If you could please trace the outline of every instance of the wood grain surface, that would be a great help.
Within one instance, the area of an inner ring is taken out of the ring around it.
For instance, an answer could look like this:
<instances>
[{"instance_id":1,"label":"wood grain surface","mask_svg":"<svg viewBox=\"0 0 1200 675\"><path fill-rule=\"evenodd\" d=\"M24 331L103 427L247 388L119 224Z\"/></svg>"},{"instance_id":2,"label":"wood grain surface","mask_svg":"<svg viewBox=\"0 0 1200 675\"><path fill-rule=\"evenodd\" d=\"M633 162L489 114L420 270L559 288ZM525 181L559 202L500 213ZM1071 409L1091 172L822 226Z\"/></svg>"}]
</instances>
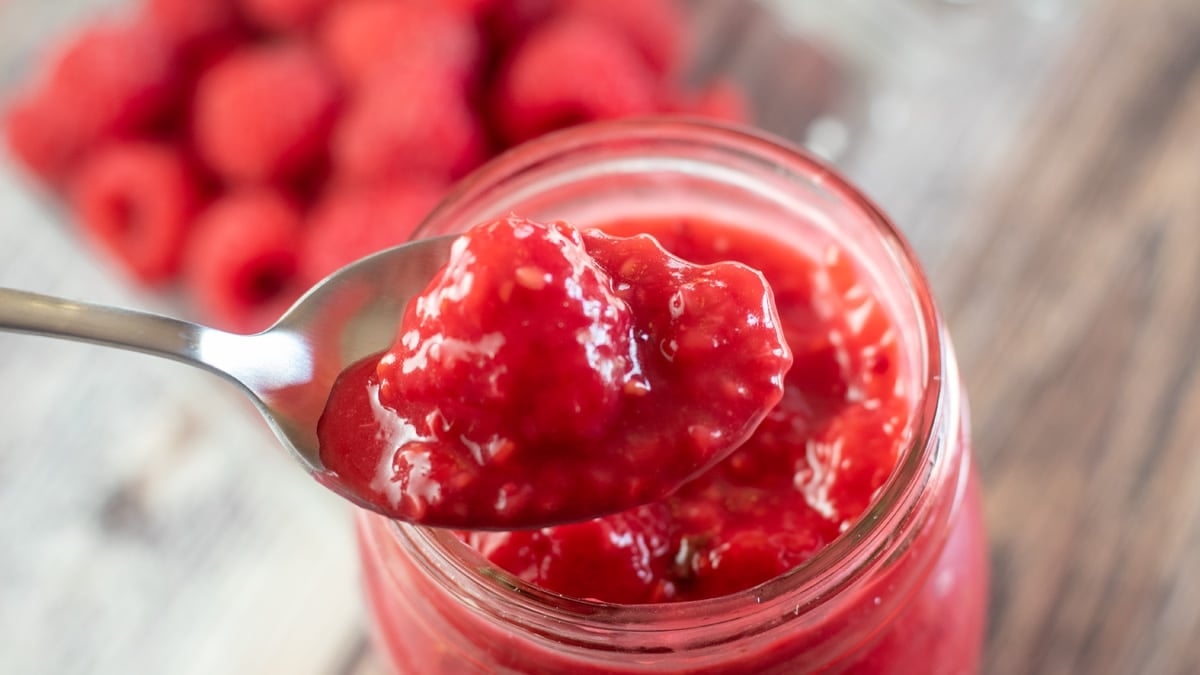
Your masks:
<instances>
[{"instance_id":1,"label":"wood grain surface","mask_svg":"<svg viewBox=\"0 0 1200 675\"><path fill-rule=\"evenodd\" d=\"M955 331L975 413L975 440L985 483L995 572L988 668L993 673L1200 673L1200 359L1200 11L1200 3L1182 0L1145 3L1111 1L1097 7L1064 60L993 185L958 223L977 232L937 274L944 283L943 306Z\"/></svg>"},{"instance_id":2,"label":"wood grain surface","mask_svg":"<svg viewBox=\"0 0 1200 675\"><path fill-rule=\"evenodd\" d=\"M758 5L726 0L697 0L698 71L727 71L752 86L766 126L825 153L883 205L913 240L951 326L973 409L975 447L984 482L993 564L993 588L985 672L1000 675L1031 673L1200 673L1200 50L1200 3L1195 0L1019 0L992 2L766 0ZM365 637L346 508L314 488L275 451L265 430L231 390L183 368L88 347L0 335L0 631L0 673L291 673L376 675L386 672ZM0 283L132 306L171 310L172 300L137 293L95 260L10 167L0 160ZM39 40L109 2L9 0L0 5L0 98L27 68Z\"/></svg>"}]
</instances>

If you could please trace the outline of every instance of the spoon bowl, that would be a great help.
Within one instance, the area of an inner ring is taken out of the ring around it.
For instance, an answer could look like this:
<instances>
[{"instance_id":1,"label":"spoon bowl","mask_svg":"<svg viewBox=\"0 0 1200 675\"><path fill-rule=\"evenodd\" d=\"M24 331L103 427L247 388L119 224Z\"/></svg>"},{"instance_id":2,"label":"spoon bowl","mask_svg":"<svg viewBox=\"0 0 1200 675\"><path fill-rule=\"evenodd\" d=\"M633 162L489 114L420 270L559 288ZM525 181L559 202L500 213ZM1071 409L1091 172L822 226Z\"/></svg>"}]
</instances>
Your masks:
<instances>
[{"instance_id":1,"label":"spoon bowl","mask_svg":"<svg viewBox=\"0 0 1200 675\"><path fill-rule=\"evenodd\" d=\"M202 368L234 382L249 396L284 446L318 481L356 503L364 503L326 471L320 459L316 428L335 380L348 366L387 349L394 339L399 320L409 300L423 290L448 258L455 235L413 241L369 256L339 270L311 288L272 327L254 335L242 335L155 314L79 302L14 289L0 288L0 330L61 338L153 354Z\"/></svg>"}]
</instances>

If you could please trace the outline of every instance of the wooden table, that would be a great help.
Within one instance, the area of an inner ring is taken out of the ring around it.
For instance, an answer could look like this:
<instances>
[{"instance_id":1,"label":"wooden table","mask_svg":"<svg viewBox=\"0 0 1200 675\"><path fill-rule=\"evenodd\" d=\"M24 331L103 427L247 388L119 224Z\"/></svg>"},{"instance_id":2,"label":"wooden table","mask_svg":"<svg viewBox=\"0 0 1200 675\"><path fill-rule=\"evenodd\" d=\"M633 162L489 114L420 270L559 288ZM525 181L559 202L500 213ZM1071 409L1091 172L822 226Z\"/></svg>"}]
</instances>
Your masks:
<instances>
[{"instance_id":1,"label":"wooden table","mask_svg":"<svg viewBox=\"0 0 1200 675\"><path fill-rule=\"evenodd\" d=\"M971 399L992 544L993 586L987 673L1200 673L1200 162L1200 4L1193 0L1030 0L975 4L906 0L773 0L774 19L748 6L708 0L698 3L697 20L706 49L701 62L737 73L759 93L767 125L825 150L892 213L919 250L951 325ZM176 365L84 346L0 334L0 673L373 673L382 671L365 638L347 509L317 489L276 450L266 429L230 388ZM0 284L161 310L175 305L127 286L79 246L58 215L0 160ZM105 2L9 0L0 6L0 96L13 85L40 41ZM807 94L826 84L818 61L777 50L780 29L818 39L842 70L830 100Z\"/></svg>"}]
</instances>

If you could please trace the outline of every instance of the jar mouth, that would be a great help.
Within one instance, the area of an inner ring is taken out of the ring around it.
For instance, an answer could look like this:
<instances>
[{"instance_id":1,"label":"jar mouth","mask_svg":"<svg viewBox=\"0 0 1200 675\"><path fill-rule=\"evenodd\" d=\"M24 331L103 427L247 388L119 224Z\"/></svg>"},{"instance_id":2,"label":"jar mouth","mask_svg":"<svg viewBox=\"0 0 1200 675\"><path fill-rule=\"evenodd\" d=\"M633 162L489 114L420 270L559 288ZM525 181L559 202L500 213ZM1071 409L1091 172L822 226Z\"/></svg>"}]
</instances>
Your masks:
<instances>
[{"instance_id":1,"label":"jar mouth","mask_svg":"<svg viewBox=\"0 0 1200 675\"><path fill-rule=\"evenodd\" d=\"M867 572L890 559L905 545L898 534L913 526L921 496L933 479L946 444L940 435L950 404L945 365L953 364L926 278L909 244L889 218L872 201L821 160L784 140L763 132L693 118L652 117L587 124L550 134L505 152L463 180L428 217L415 237L427 236L436 223L452 219L455 205L479 199L513 176L563 156L620 144L674 140L725 149L772 163L777 172L814 183L830 197L855 209L876 231L891 263L908 286L901 295L915 316L913 341L920 344L909 443L902 449L894 471L866 511L843 534L799 566L744 591L709 599L626 605L562 596L520 579L489 562L451 531L392 522L390 531L428 573L457 581L447 589L465 604L481 607L480 597L492 596L508 604L519 598L520 608L541 621L588 622L628 632L661 632L674 623L690 629L722 623L730 613L757 606L778 618L780 600L786 600L787 614L796 616L815 609ZM761 631L771 626L760 621L750 630ZM471 588L455 586L466 581Z\"/></svg>"}]
</instances>

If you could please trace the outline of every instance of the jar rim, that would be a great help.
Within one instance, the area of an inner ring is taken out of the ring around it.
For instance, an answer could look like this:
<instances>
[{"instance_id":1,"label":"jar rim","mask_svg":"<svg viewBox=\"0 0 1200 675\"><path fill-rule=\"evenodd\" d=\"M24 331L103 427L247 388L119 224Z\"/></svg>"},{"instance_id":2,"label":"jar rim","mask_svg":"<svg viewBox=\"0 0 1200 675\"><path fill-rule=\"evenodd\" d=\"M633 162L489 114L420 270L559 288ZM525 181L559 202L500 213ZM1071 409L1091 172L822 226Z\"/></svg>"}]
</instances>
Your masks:
<instances>
[{"instance_id":1,"label":"jar rim","mask_svg":"<svg viewBox=\"0 0 1200 675\"><path fill-rule=\"evenodd\" d=\"M475 580L471 589L448 589L466 603L479 606L472 593L481 593L510 602L517 600L533 614L560 621L593 623L628 632L661 631L664 613L691 629L722 621L721 617L755 604L767 608L786 595L790 614L798 615L823 603L904 544L894 533L912 526L921 496L933 479L944 448L938 430L943 428L952 388L947 386L946 364L951 364L943 327L925 276L909 243L882 209L824 161L783 139L768 133L699 119L675 117L650 117L591 123L549 134L506 151L461 181L417 229L416 238L449 214L455 205L476 197L518 172L591 147L612 147L613 143L680 141L725 148L762 159L815 184L858 212L879 233L884 249L908 286L903 296L913 307L921 350L910 441L898 457L897 466L867 510L844 533L799 566L754 587L721 597L663 603L619 604L563 596L529 583L490 563L450 531L392 522L389 531L431 573Z\"/></svg>"}]
</instances>

